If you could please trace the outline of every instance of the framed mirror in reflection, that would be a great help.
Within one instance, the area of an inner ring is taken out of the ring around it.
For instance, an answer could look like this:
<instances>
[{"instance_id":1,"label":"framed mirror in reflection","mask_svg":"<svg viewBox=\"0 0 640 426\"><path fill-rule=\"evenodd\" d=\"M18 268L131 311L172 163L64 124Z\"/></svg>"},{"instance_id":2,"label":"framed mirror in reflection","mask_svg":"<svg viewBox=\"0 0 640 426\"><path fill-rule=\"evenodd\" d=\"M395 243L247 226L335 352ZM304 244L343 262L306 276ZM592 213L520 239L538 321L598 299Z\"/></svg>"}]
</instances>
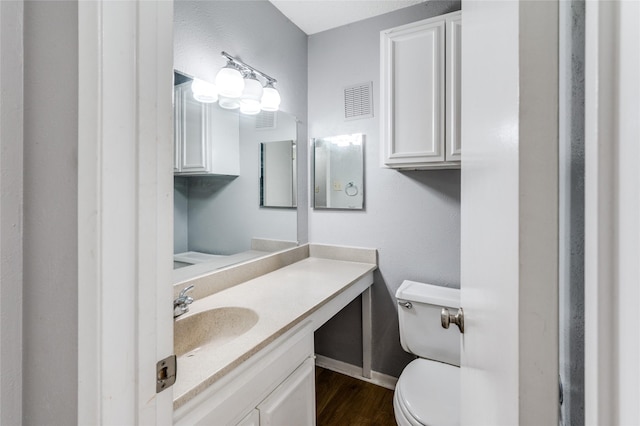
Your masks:
<instances>
[{"instance_id":1,"label":"framed mirror in reflection","mask_svg":"<svg viewBox=\"0 0 640 426\"><path fill-rule=\"evenodd\" d=\"M360 210L364 209L364 134L352 134L328 137L316 138L312 140L313 150L313 208L318 209L339 209Z\"/></svg>"},{"instance_id":2,"label":"framed mirror in reflection","mask_svg":"<svg viewBox=\"0 0 640 426\"><path fill-rule=\"evenodd\" d=\"M226 166L237 163L237 173L217 173L217 169L189 174L175 172L174 177L174 283L218 269L259 257L297 245L297 210L293 208L268 209L260 207L261 189L259 183L262 175L261 146L286 142L290 148L297 143L297 119L292 115L281 111L265 112L251 116L241 114L236 110L231 111L225 110L225 114L211 116L209 125L212 131L205 132L212 140L196 146L210 147L214 157L207 164ZM291 192L292 208L295 204L295 183L297 176L293 167L295 156L295 150L279 161L289 163L287 173L292 173L287 185ZM188 116L190 109L182 114L175 114L176 128L185 128L194 118ZM183 153L199 153L206 150L181 148ZM183 79L176 84L185 86L185 74L181 73ZM228 129L224 133L216 131L216 126ZM200 109L193 107L194 111L201 115ZM225 141L215 139L223 136ZM223 142L225 150L219 148ZM227 120L222 123L215 120Z\"/></svg>"},{"instance_id":3,"label":"framed mirror in reflection","mask_svg":"<svg viewBox=\"0 0 640 426\"><path fill-rule=\"evenodd\" d=\"M261 143L261 155L260 204L262 207L295 208L297 205L297 190L296 143L292 140L282 141L265 142Z\"/></svg>"}]
</instances>

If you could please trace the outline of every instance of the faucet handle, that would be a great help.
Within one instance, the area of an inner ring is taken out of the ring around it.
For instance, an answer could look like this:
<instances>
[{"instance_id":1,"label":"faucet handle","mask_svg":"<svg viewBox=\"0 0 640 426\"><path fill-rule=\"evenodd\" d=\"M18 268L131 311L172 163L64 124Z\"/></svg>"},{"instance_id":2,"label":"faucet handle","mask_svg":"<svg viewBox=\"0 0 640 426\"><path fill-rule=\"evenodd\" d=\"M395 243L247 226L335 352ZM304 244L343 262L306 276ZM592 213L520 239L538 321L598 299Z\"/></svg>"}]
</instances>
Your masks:
<instances>
[{"instance_id":1,"label":"faucet handle","mask_svg":"<svg viewBox=\"0 0 640 426\"><path fill-rule=\"evenodd\" d=\"M174 318L175 318L189 311L189 305L195 300L191 296L187 296L186 293L190 291L194 288L194 285L190 285L182 290L177 298L173 301L174 309Z\"/></svg>"},{"instance_id":2,"label":"faucet handle","mask_svg":"<svg viewBox=\"0 0 640 426\"><path fill-rule=\"evenodd\" d=\"M188 285L190 286L186 287L180 292L179 297L180 298L184 298L186 297L186 293L190 291L194 288L194 285ZM188 297L188 299L192 299L187 303L190 303L194 300L190 297Z\"/></svg>"}]
</instances>

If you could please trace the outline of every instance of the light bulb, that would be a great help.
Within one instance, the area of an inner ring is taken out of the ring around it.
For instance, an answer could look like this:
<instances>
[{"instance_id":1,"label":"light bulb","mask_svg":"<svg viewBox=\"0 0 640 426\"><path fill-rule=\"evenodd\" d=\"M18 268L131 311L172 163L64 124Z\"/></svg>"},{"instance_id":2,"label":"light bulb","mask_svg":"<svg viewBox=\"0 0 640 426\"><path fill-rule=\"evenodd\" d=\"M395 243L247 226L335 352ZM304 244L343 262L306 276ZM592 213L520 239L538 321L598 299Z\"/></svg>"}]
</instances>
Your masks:
<instances>
[{"instance_id":1,"label":"light bulb","mask_svg":"<svg viewBox=\"0 0 640 426\"><path fill-rule=\"evenodd\" d=\"M262 110L267 111L278 111L281 102L281 98L279 92L274 87L272 82L270 80L264 88L261 100L261 106Z\"/></svg>"},{"instance_id":2,"label":"light bulb","mask_svg":"<svg viewBox=\"0 0 640 426\"><path fill-rule=\"evenodd\" d=\"M255 73L251 72L244 80L244 89L242 95L242 100L253 100L260 103L263 93L263 88L260 82L256 79Z\"/></svg>"},{"instance_id":3,"label":"light bulb","mask_svg":"<svg viewBox=\"0 0 640 426\"><path fill-rule=\"evenodd\" d=\"M198 79L194 79L191 86L191 91L192 89L194 99L201 102L206 103L212 103L218 101L218 93L216 88L214 84Z\"/></svg>"},{"instance_id":4,"label":"light bulb","mask_svg":"<svg viewBox=\"0 0 640 426\"><path fill-rule=\"evenodd\" d=\"M221 108L228 109L233 110L231 109L236 109L240 107L240 103L239 99L235 98L229 98L221 95L218 100L218 104Z\"/></svg>"},{"instance_id":5,"label":"light bulb","mask_svg":"<svg viewBox=\"0 0 640 426\"><path fill-rule=\"evenodd\" d=\"M224 96L230 98L237 98L241 96L244 88L244 80L240 72L230 60L227 65L218 72L215 79L215 83L218 89L220 96Z\"/></svg>"},{"instance_id":6,"label":"light bulb","mask_svg":"<svg viewBox=\"0 0 640 426\"><path fill-rule=\"evenodd\" d=\"M246 99L240 100L240 112L247 115L254 115L258 114L261 110L260 102L256 100Z\"/></svg>"}]
</instances>

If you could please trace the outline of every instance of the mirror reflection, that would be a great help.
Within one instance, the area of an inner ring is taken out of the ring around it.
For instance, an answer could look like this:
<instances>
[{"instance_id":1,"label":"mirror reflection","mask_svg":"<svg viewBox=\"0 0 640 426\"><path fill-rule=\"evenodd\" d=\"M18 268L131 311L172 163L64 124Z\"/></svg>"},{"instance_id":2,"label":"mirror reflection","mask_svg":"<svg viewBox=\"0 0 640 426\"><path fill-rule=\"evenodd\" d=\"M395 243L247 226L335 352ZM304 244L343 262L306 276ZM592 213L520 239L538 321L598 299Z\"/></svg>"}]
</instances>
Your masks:
<instances>
[{"instance_id":1,"label":"mirror reflection","mask_svg":"<svg viewBox=\"0 0 640 426\"><path fill-rule=\"evenodd\" d=\"M297 206L296 200L297 186L296 181L297 177L296 166L296 143L292 140L284 141L265 142L261 143L261 177L260 181L261 199L261 206L266 207L270 207L293 208Z\"/></svg>"},{"instance_id":2,"label":"mirror reflection","mask_svg":"<svg viewBox=\"0 0 640 426\"><path fill-rule=\"evenodd\" d=\"M287 142L289 147L294 147L297 140L297 119L290 114L280 111L249 116L226 110L220 115L218 105L203 106L194 102L186 73L180 73L175 82L177 91L174 115L176 132L175 143L176 168L174 178L174 283L220 268L228 266L297 245L297 216L295 208L272 209L261 207L260 180L262 176L262 144ZM290 164L288 168L292 175L289 182L292 188L297 176ZM293 150L285 159L293 163L296 154ZM291 189L291 204L295 207L295 190ZM180 110L182 100L187 107Z\"/></svg>"},{"instance_id":3,"label":"mirror reflection","mask_svg":"<svg viewBox=\"0 0 640 426\"><path fill-rule=\"evenodd\" d=\"M314 198L313 206L317 209L351 209L360 210L364 208L364 134L353 134L313 139L314 162L313 160L314 178L313 188Z\"/></svg>"}]
</instances>

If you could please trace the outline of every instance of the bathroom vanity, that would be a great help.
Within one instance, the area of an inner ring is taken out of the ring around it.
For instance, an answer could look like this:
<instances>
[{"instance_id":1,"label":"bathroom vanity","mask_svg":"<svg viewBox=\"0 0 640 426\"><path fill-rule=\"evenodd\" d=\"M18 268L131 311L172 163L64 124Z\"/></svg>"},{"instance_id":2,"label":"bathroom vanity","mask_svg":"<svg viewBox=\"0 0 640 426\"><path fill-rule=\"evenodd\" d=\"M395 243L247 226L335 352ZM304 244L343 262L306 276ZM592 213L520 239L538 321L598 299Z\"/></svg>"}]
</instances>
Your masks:
<instances>
[{"instance_id":1,"label":"bathroom vanity","mask_svg":"<svg viewBox=\"0 0 640 426\"><path fill-rule=\"evenodd\" d=\"M376 264L376 251L371 249L356 249L316 245L304 245L178 284L175 291L193 283L195 301L191 306L190 312L176 319L174 344L178 358L176 382L174 386L174 423L179 425L208 424L264 425L271 424L315 424L315 382L313 332L359 295L363 295L363 361L363 374L370 370L371 336L370 312L366 307L370 302L370 289Z\"/></svg>"}]
</instances>

